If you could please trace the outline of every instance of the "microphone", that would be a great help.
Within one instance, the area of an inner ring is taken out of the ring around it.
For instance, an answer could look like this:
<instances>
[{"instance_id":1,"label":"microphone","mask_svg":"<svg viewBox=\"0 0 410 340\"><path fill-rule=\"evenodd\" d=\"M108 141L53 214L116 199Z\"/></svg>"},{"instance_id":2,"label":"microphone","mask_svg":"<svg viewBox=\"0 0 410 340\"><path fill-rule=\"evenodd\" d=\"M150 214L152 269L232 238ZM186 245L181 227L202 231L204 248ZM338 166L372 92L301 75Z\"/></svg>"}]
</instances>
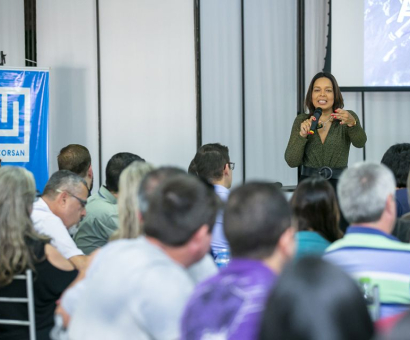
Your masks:
<instances>
[{"instance_id":1,"label":"microphone","mask_svg":"<svg viewBox=\"0 0 410 340\"><path fill-rule=\"evenodd\" d=\"M320 108L316 108L313 115L316 119L317 120L313 120L310 129L309 134L312 135L314 134L316 129L319 122L319 120L322 114L322 109Z\"/></svg>"}]
</instances>

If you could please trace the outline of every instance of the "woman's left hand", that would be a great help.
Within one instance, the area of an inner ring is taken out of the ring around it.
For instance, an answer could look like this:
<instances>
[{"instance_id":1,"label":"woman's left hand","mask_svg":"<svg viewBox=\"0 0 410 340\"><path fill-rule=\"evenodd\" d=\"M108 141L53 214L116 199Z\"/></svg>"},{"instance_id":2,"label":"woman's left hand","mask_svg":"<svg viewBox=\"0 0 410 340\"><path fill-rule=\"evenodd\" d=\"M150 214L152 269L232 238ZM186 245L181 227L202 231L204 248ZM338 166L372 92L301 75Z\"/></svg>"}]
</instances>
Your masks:
<instances>
[{"instance_id":1,"label":"woman's left hand","mask_svg":"<svg viewBox=\"0 0 410 340\"><path fill-rule=\"evenodd\" d=\"M334 119L336 119L340 120L340 124L345 124L351 127L355 125L356 125L356 123L355 119L348 111L341 109L336 109L334 114L333 112L331 115Z\"/></svg>"}]
</instances>

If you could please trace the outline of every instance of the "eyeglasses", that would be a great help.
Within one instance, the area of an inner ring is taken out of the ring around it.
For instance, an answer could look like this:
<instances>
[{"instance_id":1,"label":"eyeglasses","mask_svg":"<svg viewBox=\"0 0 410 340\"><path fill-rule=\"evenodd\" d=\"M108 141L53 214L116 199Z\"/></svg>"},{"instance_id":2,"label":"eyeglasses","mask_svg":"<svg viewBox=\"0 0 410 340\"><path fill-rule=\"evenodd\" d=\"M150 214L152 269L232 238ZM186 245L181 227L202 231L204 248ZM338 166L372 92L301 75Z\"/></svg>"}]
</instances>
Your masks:
<instances>
[{"instance_id":1,"label":"eyeglasses","mask_svg":"<svg viewBox=\"0 0 410 340\"><path fill-rule=\"evenodd\" d=\"M235 168L235 163L233 162L229 162L227 163L230 169L230 170L234 170Z\"/></svg>"},{"instance_id":2,"label":"eyeglasses","mask_svg":"<svg viewBox=\"0 0 410 340\"><path fill-rule=\"evenodd\" d=\"M56 192L63 193L64 193L64 192L78 200L82 207L82 208L86 208L85 207L87 203L87 200L84 200L71 193L67 191L64 191L57 189Z\"/></svg>"}]
</instances>

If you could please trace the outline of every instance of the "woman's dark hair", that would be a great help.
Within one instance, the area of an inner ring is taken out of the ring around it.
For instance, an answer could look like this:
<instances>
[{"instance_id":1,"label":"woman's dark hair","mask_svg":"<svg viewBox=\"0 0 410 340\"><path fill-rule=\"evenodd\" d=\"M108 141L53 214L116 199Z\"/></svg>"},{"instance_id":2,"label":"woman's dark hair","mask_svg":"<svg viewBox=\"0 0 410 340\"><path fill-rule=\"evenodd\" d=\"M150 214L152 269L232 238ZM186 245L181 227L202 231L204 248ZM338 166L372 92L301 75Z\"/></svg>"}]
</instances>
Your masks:
<instances>
[{"instance_id":1,"label":"woman's dark hair","mask_svg":"<svg viewBox=\"0 0 410 340\"><path fill-rule=\"evenodd\" d=\"M344 236L339 228L339 221L340 213L335 192L333 188L329 182L321 177L309 177L299 183L290 201L295 221L299 231L303 231L310 230L315 231L330 242L334 242Z\"/></svg>"},{"instance_id":2,"label":"woman's dark hair","mask_svg":"<svg viewBox=\"0 0 410 340\"><path fill-rule=\"evenodd\" d=\"M344 100L337 82L335 78L332 74L325 72L320 72L315 75L311 81L305 99L305 110L309 111L310 115L313 115L315 108L312 102L312 94L315 81L320 78L328 78L332 83L334 95L334 99L333 110L344 107Z\"/></svg>"},{"instance_id":3,"label":"woman's dark hair","mask_svg":"<svg viewBox=\"0 0 410 340\"><path fill-rule=\"evenodd\" d=\"M371 339L374 333L373 324L369 315L364 298L355 282L345 273L335 266L317 257L305 257L294 263L284 271L268 300L262 321L259 340L285 339L290 340L366 340Z\"/></svg>"},{"instance_id":4,"label":"woman's dark hair","mask_svg":"<svg viewBox=\"0 0 410 340\"><path fill-rule=\"evenodd\" d=\"M393 172L396 182L396 188L407 188L407 180L410 168L410 143L400 143L392 146L386 151L382 158L381 163L385 165Z\"/></svg>"}]
</instances>

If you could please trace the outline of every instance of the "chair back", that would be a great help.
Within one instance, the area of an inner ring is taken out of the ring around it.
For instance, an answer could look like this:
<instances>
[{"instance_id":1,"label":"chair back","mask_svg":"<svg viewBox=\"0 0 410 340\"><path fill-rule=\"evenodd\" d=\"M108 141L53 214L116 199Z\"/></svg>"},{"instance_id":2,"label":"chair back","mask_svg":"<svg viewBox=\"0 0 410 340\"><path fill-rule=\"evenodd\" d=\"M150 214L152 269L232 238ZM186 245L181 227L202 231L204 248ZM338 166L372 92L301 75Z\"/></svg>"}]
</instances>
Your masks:
<instances>
[{"instance_id":1,"label":"chair back","mask_svg":"<svg viewBox=\"0 0 410 340\"><path fill-rule=\"evenodd\" d=\"M14 276L14 280L26 280L26 285L27 297L0 297L0 302L13 303L26 303L28 310L28 320L0 319L0 324L8 325L25 326L29 327L30 340L36 340L36 332L35 321L34 304L33 281L32 271L29 269L25 271L25 275L18 275Z\"/></svg>"}]
</instances>

